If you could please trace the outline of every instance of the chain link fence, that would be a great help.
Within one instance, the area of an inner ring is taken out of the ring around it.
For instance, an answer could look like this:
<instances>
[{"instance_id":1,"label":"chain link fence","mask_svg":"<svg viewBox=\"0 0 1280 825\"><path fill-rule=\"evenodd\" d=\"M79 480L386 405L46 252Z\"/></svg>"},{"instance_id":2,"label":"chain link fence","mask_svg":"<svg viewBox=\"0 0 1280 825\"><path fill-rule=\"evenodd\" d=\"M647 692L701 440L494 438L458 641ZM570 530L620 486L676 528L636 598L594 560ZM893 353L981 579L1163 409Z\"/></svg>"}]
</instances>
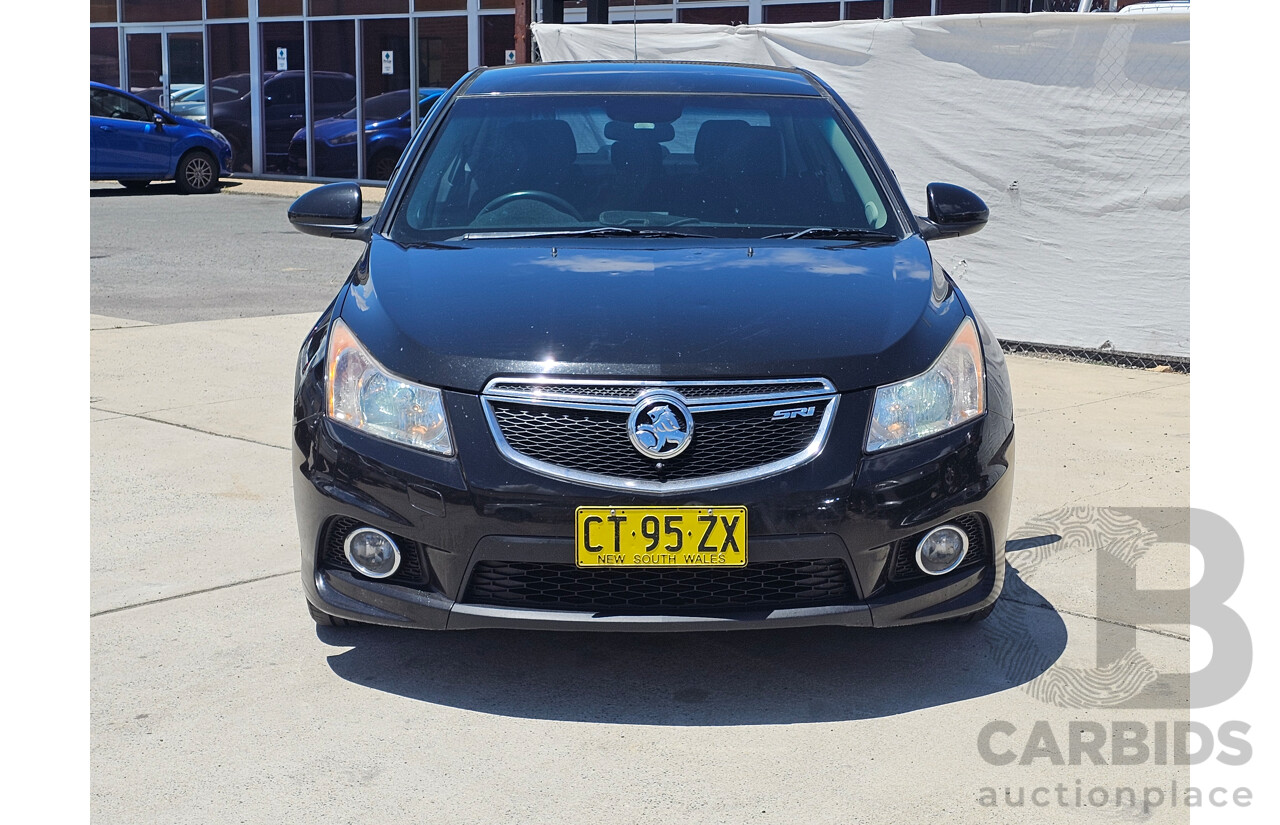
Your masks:
<instances>
[{"instance_id":1,"label":"chain link fence","mask_svg":"<svg viewBox=\"0 0 1280 825\"><path fill-rule=\"evenodd\" d=\"M1000 344L1005 353L1024 355L1056 360L1099 364L1109 366L1158 372L1190 374L1190 358L1171 356L1163 356L1120 351L1109 347L1088 348L1041 344L1029 342L999 339Z\"/></svg>"}]
</instances>

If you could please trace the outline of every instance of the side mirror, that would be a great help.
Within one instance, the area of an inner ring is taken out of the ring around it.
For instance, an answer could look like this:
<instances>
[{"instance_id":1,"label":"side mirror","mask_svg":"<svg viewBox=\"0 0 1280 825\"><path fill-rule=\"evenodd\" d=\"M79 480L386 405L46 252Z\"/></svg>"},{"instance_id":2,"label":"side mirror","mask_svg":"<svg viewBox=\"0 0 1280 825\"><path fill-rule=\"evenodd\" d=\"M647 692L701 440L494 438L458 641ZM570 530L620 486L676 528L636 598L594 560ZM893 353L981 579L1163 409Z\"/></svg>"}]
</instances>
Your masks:
<instances>
[{"instance_id":1,"label":"side mirror","mask_svg":"<svg viewBox=\"0 0 1280 825\"><path fill-rule=\"evenodd\" d=\"M970 190L951 184L934 182L927 186L928 218L916 217L921 226L921 234L925 241L956 237L975 233L985 226L989 217L989 210L983 200Z\"/></svg>"},{"instance_id":2,"label":"side mirror","mask_svg":"<svg viewBox=\"0 0 1280 825\"><path fill-rule=\"evenodd\" d=\"M362 218L362 197L359 185L353 182L341 182L318 187L296 199L287 212L289 220L294 227L302 232L323 237L344 238L368 240L372 218Z\"/></svg>"}]
</instances>

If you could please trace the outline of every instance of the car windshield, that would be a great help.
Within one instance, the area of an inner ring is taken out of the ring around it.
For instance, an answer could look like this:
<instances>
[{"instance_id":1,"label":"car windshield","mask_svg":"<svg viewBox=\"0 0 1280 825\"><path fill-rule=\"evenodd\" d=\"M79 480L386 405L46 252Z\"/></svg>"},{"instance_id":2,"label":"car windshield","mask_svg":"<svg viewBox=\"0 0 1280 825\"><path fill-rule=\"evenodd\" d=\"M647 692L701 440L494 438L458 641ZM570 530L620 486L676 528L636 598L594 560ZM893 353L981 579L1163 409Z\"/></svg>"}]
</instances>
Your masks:
<instances>
[{"instance_id":1,"label":"car windshield","mask_svg":"<svg viewBox=\"0 0 1280 825\"><path fill-rule=\"evenodd\" d=\"M250 92L250 76L246 72L217 78L213 81L215 86L215 102L221 100L218 90L225 89L234 94L226 99L233 99L242 97ZM271 77L275 73L269 72L263 72L264 79Z\"/></svg>"},{"instance_id":2,"label":"car windshield","mask_svg":"<svg viewBox=\"0 0 1280 825\"><path fill-rule=\"evenodd\" d=\"M380 95L367 99L364 103L364 115L367 120L379 121L397 118L408 113L410 106L408 90L399 90ZM357 115L357 109L353 108L339 116L344 119L355 119Z\"/></svg>"},{"instance_id":3,"label":"car windshield","mask_svg":"<svg viewBox=\"0 0 1280 825\"><path fill-rule=\"evenodd\" d=\"M171 100L175 103L201 103L205 101L206 87L201 86L172 96ZM215 102L222 102L239 98L244 94L239 89L227 86L215 85L213 91L213 98Z\"/></svg>"},{"instance_id":4,"label":"car windshield","mask_svg":"<svg viewBox=\"0 0 1280 825\"><path fill-rule=\"evenodd\" d=\"M825 98L770 95L626 94L518 94L458 98L415 171L387 233L395 241L410 243L486 237L587 234L604 227L629 229L638 235L682 233L718 237L762 238L767 236L884 239L900 237L899 226L878 183L832 105ZM596 233L620 237L622 232L607 230Z\"/></svg>"}]
</instances>

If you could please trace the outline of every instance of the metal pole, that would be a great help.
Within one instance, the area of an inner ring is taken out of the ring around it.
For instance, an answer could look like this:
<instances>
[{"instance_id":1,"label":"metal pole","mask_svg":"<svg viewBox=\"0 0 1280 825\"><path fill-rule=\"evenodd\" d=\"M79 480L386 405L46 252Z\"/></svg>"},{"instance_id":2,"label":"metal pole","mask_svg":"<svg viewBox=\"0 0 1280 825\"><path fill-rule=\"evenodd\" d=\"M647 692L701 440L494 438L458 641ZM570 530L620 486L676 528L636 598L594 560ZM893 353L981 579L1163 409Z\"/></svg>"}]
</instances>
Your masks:
<instances>
[{"instance_id":1,"label":"metal pole","mask_svg":"<svg viewBox=\"0 0 1280 825\"><path fill-rule=\"evenodd\" d=\"M363 19L356 19L354 27L355 45L355 79L356 90L355 103L357 131L357 166L356 175L357 179L365 179L367 175L367 166L366 147L367 134L365 125L364 104L365 79L364 74L364 57L363 50L364 42ZM416 96L410 92L410 109L416 108Z\"/></svg>"},{"instance_id":2,"label":"metal pole","mask_svg":"<svg viewBox=\"0 0 1280 825\"><path fill-rule=\"evenodd\" d=\"M251 0L249 7L249 23L251 106L249 144L241 147L241 152L250 152L251 175L260 175L264 172L263 153L265 146L262 133L265 117L263 106L263 76L262 44L257 0Z\"/></svg>"},{"instance_id":3,"label":"metal pole","mask_svg":"<svg viewBox=\"0 0 1280 825\"><path fill-rule=\"evenodd\" d=\"M410 89L410 112L411 134L415 133L419 124L419 88L425 85L419 75L419 56L418 19L412 17L408 18L409 33Z\"/></svg>"},{"instance_id":4,"label":"metal pole","mask_svg":"<svg viewBox=\"0 0 1280 825\"><path fill-rule=\"evenodd\" d=\"M314 22L304 22L303 54L304 58L304 121L306 156L306 177L315 177L314 138L313 101L314 97L313 67L311 41Z\"/></svg>"},{"instance_id":5,"label":"metal pole","mask_svg":"<svg viewBox=\"0 0 1280 825\"><path fill-rule=\"evenodd\" d=\"M468 28L467 44L468 50L468 68L474 68L482 64L482 54L480 46L480 34L481 22L479 13L479 0L467 0L466 9Z\"/></svg>"}]
</instances>

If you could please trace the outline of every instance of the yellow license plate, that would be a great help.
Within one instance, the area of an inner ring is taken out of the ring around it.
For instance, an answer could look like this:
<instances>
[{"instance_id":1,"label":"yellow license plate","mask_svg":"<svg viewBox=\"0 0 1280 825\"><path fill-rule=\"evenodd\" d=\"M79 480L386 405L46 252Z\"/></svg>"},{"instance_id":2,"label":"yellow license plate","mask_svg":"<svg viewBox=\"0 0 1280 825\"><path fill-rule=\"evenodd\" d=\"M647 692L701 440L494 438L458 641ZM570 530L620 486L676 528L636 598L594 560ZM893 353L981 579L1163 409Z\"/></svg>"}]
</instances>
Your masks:
<instances>
[{"instance_id":1,"label":"yellow license plate","mask_svg":"<svg viewBox=\"0 0 1280 825\"><path fill-rule=\"evenodd\" d=\"M650 508L632 507L579 507L576 511L576 565L581 568L716 567L741 567L747 564L747 515L745 507L703 507Z\"/></svg>"}]
</instances>

